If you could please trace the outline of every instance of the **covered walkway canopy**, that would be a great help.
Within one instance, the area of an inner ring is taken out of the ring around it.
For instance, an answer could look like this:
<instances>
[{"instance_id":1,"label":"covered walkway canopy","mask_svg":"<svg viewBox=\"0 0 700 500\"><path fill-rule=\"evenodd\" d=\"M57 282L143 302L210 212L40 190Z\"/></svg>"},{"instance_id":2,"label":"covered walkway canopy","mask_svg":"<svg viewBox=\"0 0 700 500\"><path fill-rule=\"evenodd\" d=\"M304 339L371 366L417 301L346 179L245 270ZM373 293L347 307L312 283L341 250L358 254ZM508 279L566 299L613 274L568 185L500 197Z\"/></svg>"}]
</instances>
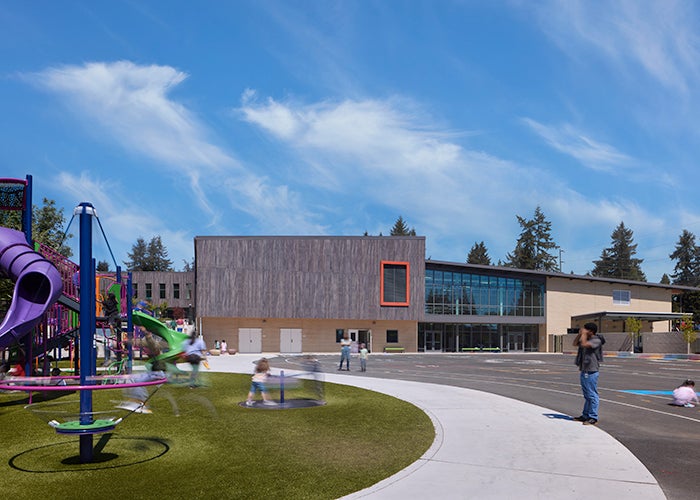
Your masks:
<instances>
[{"instance_id":1,"label":"covered walkway canopy","mask_svg":"<svg viewBox=\"0 0 700 500\"><path fill-rule=\"evenodd\" d=\"M656 312L615 311L601 311L573 316L571 318L573 322L579 323L587 321L592 321L597 323L600 329L604 320L613 321L624 321L628 318L632 317L644 321L654 322L679 320L690 313Z\"/></svg>"}]
</instances>

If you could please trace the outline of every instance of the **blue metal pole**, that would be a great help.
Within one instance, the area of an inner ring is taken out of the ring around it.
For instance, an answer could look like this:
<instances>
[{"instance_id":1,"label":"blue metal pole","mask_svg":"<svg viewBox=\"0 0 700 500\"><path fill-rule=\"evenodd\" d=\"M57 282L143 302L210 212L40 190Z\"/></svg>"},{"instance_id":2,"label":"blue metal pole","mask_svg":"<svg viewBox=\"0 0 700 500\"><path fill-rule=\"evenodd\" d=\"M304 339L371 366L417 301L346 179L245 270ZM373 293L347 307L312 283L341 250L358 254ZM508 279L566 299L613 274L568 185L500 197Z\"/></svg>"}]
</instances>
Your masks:
<instances>
[{"instance_id":1,"label":"blue metal pole","mask_svg":"<svg viewBox=\"0 0 700 500\"><path fill-rule=\"evenodd\" d=\"M26 240L32 249L34 249L33 243L32 224L33 209L32 194L32 175L26 175L25 196L25 207L22 213L22 229L25 235ZM25 337L23 342L23 346L25 354L24 365L25 373L28 377L32 375L32 351L33 334Z\"/></svg>"},{"instance_id":2,"label":"blue metal pole","mask_svg":"<svg viewBox=\"0 0 700 500\"><path fill-rule=\"evenodd\" d=\"M80 356L80 385L88 385L88 378L94 376L96 370L93 343L94 338L93 331L95 324L95 268L92 256L92 217L95 213L93 205L87 202L82 202L74 211L74 216L79 214L80 226L80 291L81 289L79 320ZM93 423L92 406L92 391L83 389L80 393L80 425L87 425ZM80 435L80 459L82 463L91 462L93 457L93 434L88 434Z\"/></svg>"},{"instance_id":3,"label":"blue metal pole","mask_svg":"<svg viewBox=\"0 0 700 500\"><path fill-rule=\"evenodd\" d=\"M284 372L285 371L281 370L280 381L280 404L284 404Z\"/></svg>"},{"instance_id":4,"label":"blue metal pole","mask_svg":"<svg viewBox=\"0 0 700 500\"><path fill-rule=\"evenodd\" d=\"M32 175L26 175L25 198L25 208L22 213L22 229L25 234L27 242L33 249L32 218L33 212L32 189Z\"/></svg>"},{"instance_id":5,"label":"blue metal pole","mask_svg":"<svg viewBox=\"0 0 700 500\"><path fill-rule=\"evenodd\" d=\"M133 363L133 315L132 298L133 294L132 273L128 271L127 280L126 305L127 315L127 373L132 373ZM116 268L120 273L120 267Z\"/></svg>"}]
</instances>

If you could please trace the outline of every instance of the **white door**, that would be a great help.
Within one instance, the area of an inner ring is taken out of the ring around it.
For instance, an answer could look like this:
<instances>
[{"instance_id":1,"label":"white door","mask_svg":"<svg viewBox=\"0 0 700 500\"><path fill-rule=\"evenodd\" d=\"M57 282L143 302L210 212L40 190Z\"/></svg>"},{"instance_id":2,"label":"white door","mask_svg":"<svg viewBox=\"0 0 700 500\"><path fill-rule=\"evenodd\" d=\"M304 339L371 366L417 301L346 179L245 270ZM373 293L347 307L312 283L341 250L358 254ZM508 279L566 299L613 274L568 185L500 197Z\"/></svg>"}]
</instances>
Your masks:
<instances>
[{"instance_id":1,"label":"white door","mask_svg":"<svg viewBox=\"0 0 700 500\"><path fill-rule=\"evenodd\" d=\"M280 353L302 353L302 329L281 328L280 331Z\"/></svg>"},{"instance_id":2,"label":"white door","mask_svg":"<svg viewBox=\"0 0 700 500\"><path fill-rule=\"evenodd\" d=\"M262 332L261 328L239 328L239 344L238 351L241 353L262 353Z\"/></svg>"}]
</instances>

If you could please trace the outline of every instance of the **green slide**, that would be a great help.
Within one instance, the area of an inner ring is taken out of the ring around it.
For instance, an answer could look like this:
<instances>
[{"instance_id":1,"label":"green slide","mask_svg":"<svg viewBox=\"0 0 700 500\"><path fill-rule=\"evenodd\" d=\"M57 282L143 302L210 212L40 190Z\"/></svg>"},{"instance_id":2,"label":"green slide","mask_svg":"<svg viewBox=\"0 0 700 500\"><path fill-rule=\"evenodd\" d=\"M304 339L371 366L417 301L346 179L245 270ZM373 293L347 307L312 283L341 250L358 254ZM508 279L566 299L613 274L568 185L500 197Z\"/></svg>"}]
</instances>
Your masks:
<instances>
[{"instance_id":1,"label":"green slide","mask_svg":"<svg viewBox=\"0 0 700 500\"><path fill-rule=\"evenodd\" d=\"M170 329L163 323L159 320L138 310L132 311L132 318L133 324L142 327L166 341L170 350L159 355L157 359L169 362L175 362L179 356L183 351L182 345L189 337L186 333L177 331Z\"/></svg>"}]
</instances>

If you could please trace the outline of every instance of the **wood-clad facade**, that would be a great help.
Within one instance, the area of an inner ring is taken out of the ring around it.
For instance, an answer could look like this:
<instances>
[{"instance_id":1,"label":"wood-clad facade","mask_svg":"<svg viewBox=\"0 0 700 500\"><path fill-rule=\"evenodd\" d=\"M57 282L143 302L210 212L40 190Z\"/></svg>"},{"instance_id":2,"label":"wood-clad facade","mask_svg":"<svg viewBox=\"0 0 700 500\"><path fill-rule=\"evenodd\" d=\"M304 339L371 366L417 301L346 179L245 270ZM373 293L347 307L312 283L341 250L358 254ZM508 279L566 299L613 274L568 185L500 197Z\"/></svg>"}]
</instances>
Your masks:
<instances>
[{"instance_id":1,"label":"wood-clad facade","mask_svg":"<svg viewBox=\"0 0 700 500\"><path fill-rule=\"evenodd\" d=\"M646 316L643 333L668 331L679 314L670 312L673 294L699 289L503 267L425 260L425 237L255 236L204 236L195 238L195 271L184 273L135 272L132 276L137 299L186 308L210 348L216 340L226 340L229 349L245 353L287 353L338 352L341 335L349 332L356 345L366 343L372 352L394 352L561 351L564 335L584 322L596 320L602 333L624 332L625 317Z\"/></svg>"},{"instance_id":2,"label":"wood-clad facade","mask_svg":"<svg viewBox=\"0 0 700 500\"><path fill-rule=\"evenodd\" d=\"M425 237L360 237L302 236L298 237L196 237L195 245L197 313L205 338L209 341L225 339L231 347L238 345L245 352L246 345L241 345L241 327L248 334L258 336L261 350L284 351L298 346L285 346L280 331L294 330L296 342L302 342L304 351L335 351L337 347L337 332L341 330L356 333L360 341L368 339L375 351L389 344L399 345L407 350L416 350L417 326L424 313ZM383 270L392 266L406 272L406 295L401 305L383 305L382 294Z\"/></svg>"},{"instance_id":3,"label":"wood-clad facade","mask_svg":"<svg viewBox=\"0 0 700 500\"><path fill-rule=\"evenodd\" d=\"M137 302L143 300L147 301L157 306L165 302L171 307L177 307L185 309L194 309L195 303L195 271L185 272L166 272L132 271L132 288L134 292L134 297Z\"/></svg>"}]
</instances>

